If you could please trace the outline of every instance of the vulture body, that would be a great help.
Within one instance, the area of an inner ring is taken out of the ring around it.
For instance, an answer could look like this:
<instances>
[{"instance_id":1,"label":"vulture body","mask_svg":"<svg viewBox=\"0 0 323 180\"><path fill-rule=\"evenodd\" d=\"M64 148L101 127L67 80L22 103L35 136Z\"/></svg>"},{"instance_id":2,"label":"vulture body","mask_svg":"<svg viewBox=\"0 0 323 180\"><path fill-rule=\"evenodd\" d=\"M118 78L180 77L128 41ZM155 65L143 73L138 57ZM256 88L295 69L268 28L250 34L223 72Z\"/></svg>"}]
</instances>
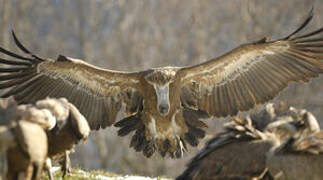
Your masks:
<instances>
[{"instance_id":1,"label":"vulture body","mask_svg":"<svg viewBox=\"0 0 323 180\"><path fill-rule=\"evenodd\" d=\"M37 101L35 107L43 109L47 109L53 114L57 121L57 124L53 130L47 131L48 141L48 157L55 160L59 160L62 166L63 176L70 170L71 163L70 165L69 153L74 150L74 146L81 142L86 140L90 133L90 128L87 121L82 114L78 111L76 107L70 103L64 98L56 99L47 98L44 100Z\"/></svg>"},{"instance_id":2,"label":"vulture body","mask_svg":"<svg viewBox=\"0 0 323 180\"><path fill-rule=\"evenodd\" d=\"M190 161L187 168L176 180L212 179L225 180L268 180L275 179L277 174L281 172L281 163L285 160L284 165L287 171L295 168L289 157L282 157L279 155L273 155L272 151L275 151L285 145L296 133L305 132L310 129L307 125L307 119L303 119L303 113L294 111L295 109L290 110L277 106L273 107L270 103L264 110L252 115L252 119L248 118L242 120L237 118L225 126L225 131L216 136L208 142L204 148ZM262 118L268 124L262 124L257 121ZM304 162L308 162L315 157L306 159ZM305 173L298 168L299 173ZM303 158L298 156L295 158ZM301 160L298 164L302 164ZM317 162L322 161L317 159ZM309 175L312 171L306 174ZM316 175L321 174L316 172ZM311 168L309 164L306 165Z\"/></svg>"},{"instance_id":3,"label":"vulture body","mask_svg":"<svg viewBox=\"0 0 323 180\"><path fill-rule=\"evenodd\" d=\"M122 106L125 106L127 117L114 125L120 128L119 135L124 136L135 130L130 146L150 157L157 150L162 156L181 157L188 144L195 147L205 135L204 130L207 126L199 119L207 117L222 117L235 115L240 111L245 111L251 109L257 104L262 104L272 99L291 82L306 82L323 72L323 39L316 36L322 34L323 28L304 35L296 35L312 20L312 12L303 24L287 37L274 41L268 41L264 39L255 43L245 44L220 57L212 59L204 63L188 67L164 67L135 72L124 72L98 68L83 61L60 55L56 60L42 58L32 53L21 44L13 33L14 40L17 45L27 56L23 56L0 48L0 52L16 60L0 58L0 63L8 66L0 68L0 89L8 89L1 97L13 96L18 103L33 103L38 100L48 97L65 97L78 108L88 121L91 129L104 128L111 125L116 121L116 117Z\"/></svg>"},{"instance_id":4,"label":"vulture body","mask_svg":"<svg viewBox=\"0 0 323 180\"><path fill-rule=\"evenodd\" d=\"M38 108L48 109L53 115L57 120L57 125L53 130L48 131L49 147L49 157L56 156L62 156L66 150L72 150L75 144L77 144L82 140L86 140L90 133L90 129L86 120L83 115L82 116L75 106L70 103L64 98L56 99L52 99L48 98L44 100L37 101L35 106Z\"/></svg>"},{"instance_id":5,"label":"vulture body","mask_svg":"<svg viewBox=\"0 0 323 180\"><path fill-rule=\"evenodd\" d=\"M323 131L320 130L319 125L314 116L311 113L307 112L303 114L306 121L305 121L307 128L304 130L298 132L293 136L285 143L281 144L281 145L270 150L267 154L266 165L267 163L268 173L270 173L274 179L281 180L307 180L309 179L314 180L318 180L323 179L322 165L323 161Z\"/></svg>"},{"instance_id":6,"label":"vulture body","mask_svg":"<svg viewBox=\"0 0 323 180\"><path fill-rule=\"evenodd\" d=\"M48 110L42 109L38 109L28 105L23 105L16 108L15 117L16 119L11 119L11 123L7 125L0 126L0 146L2 150L6 151L7 155L8 171L5 179L11 180L16 179L39 179L48 154L48 141L46 131L51 129L55 126L56 120L53 116Z\"/></svg>"},{"instance_id":7,"label":"vulture body","mask_svg":"<svg viewBox=\"0 0 323 180\"><path fill-rule=\"evenodd\" d=\"M35 179L40 179L43 168L47 157L48 147L47 135L43 128L36 123L23 120L17 122L17 126L14 129L14 133L17 140L17 146L8 149L7 152L8 169L7 178L9 180L13 180L21 178L28 179L28 180Z\"/></svg>"},{"instance_id":8,"label":"vulture body","mask_svg":"<svg viewBox=\"0 0 323 180\"><path fill-rule=\"evenodd\" d=\"M68 153L81 141L86 140L89 135L90 131L88 123L84 117L77 109L64 98L57 99L46 98L46 99L37 101L34 105L32 104L22 105L12 108L8 107L8 111L14 112L14 118L6 121L11 121L11 124L0 126L0 151L7 151L8 163L8 179L13 179L19 176L24 176L29 180L33 175L32 168L36 168L33 180L38 178L46 159L45 168L49 175L50 179L53 179L51 172L50 174L51 163L50 159L58 160L62 160L62 168L64 175L70 168Z\"/></svg>"}]
</instances>

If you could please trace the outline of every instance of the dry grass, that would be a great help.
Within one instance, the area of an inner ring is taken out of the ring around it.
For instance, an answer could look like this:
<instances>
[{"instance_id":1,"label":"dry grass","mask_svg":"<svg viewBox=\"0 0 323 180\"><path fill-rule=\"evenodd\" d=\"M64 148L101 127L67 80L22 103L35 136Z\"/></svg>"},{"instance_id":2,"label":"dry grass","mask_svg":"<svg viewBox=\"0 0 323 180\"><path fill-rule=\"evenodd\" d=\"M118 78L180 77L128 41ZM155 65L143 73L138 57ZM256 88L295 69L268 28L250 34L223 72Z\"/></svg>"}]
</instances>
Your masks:
<instances>
[{"instance_id":1,"label":"dry grass","mask_svg":"<svg viewBox=\"0 0 323 180\"><path fill-rule=\"evenodd\" d=\"M171 179L161 176L157 177L149 178L151 177L146 177L138 175L122 175L109 172L101 170L89 171L85 171L80 168L73 168L71 173L63 178L65 180L98 180L103 179L108 180L109 178L114 179L120 180L135 179L136 176L138 180L140 179L147 180L171 180ZM58 170L54 172L54 178L56 179L60 179L62 176L62 171ZM46 174L43 174L43 175L42 179L47 180L49 180Z\"/></svg>"}]
</instances>

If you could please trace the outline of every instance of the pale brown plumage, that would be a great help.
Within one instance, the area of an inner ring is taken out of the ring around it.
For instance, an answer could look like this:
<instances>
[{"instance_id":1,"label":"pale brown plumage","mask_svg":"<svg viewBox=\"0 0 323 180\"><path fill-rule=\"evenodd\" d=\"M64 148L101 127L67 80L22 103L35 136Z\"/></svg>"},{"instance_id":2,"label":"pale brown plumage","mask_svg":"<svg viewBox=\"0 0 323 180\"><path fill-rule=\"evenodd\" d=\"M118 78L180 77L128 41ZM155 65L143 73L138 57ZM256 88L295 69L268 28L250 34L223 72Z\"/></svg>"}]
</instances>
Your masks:
<instances>
[{"instance_id":1,"label":"pale brown plumage","mask_svg":"<svg viewBox=\"0 0 323 180\"><path fill-rule=\"evenodd\" d=\"M320 130L318 122L312 114L308 112L304 111L303 116L304 124L305 128L303 130L299 131L286 142L277 147L270 150L267 154L266 163L268 168L268 172L277 180L305 180L309 179L314 180L318 180L323 179L322 162L323 164L323 131Z\"/></svg>"},{"instance_id":2,"label":"pale brown plumage","mask_svg":"<svg viewBox=\"0 0 323 180\"><path fill-rule=\"evenodd\" d=\"M208 142L204 148L190 161L187 168L177 179L177 180L220 179L224 180L235 179L243 180L272 179L271 170L267 163L268 152L279 147L289 141L289 139L299 132L305 132L308 128L307 123L302 118L302 114L286 107L280 106L273 106L272 104L268 104L265 109L252 115L252 116L242 120L238 118L225 125L225 131L216 136ZM259 123L259 119L267 123L268 124Z\"/></svg>"},{"instance_id":3,"label":"pale brown plumage","mask_svg":"<svg viewBox=\"0 0 323 180\"><path fill-rule=\"evenodd\" d=\"M74 150L75 145L79 144L81 141L85 141L88 137L90 133L90 128L86 120L83 115L79 112L75 106L68 102L65 98L55 99L45 98L47 99L41 100L36 102L36 107L42 109L48 109L55 117L57 121L56 127L52 131L47 131L48 141L48 156L52 159L56 160L60 160L62 166L63 176L70 170L71 163L70 165L69 153Z\"/></svg>"},{"instance_id":4,"label":"pale brown plumage","mask_svg":"<svg viewBox=\"0 0 323 180\"><path fill-rule=\"evenodd\" d=\"M57 60L43 59L29 52L17 39L14 34L14 39L19 48L30 57L24 57L0 48L2 53L17 59L15 60L0 59L0 63L6 64L11 67L0 68L0 89L11 88L1 96L4 97L13 96L20 103L31 103L46 97L65 97L78 108L88 121L91 129L104 128L114 123L123 103L129 116L115 125L121 128L118 135L126 135L132 131L137 131L132 139L131 146L138 151L143 151L145 155L149 157L157 150L162 156L168 154L172 157L181 157L188 143L192 146L196 146L204 134L205 125L198 118L209 116L223 117L236 114L240 111L249 110L257 104L263 103L272 99L291 82L306 82L323 72L323 39L316 36L322 33L323 28L304 35L296 36L309 22L312 18L312 12L304 23L289 36L275 41L266 41L266 39L253 43L243 45L222 56L191 67L165 67L136 72L124 72L101 69L79 60L63 56L58 56ZM185 118L190 116L194 114L190 121Z\"/></svg>"},{"instance_id":5,"label":"pale brown plumage","mask_svg":"<svg viewBox=\"0 0 323 180\"><path fill-rule=\"evenodd\" d=\"M17 125L13 129L17 143L15 147L9 148L7 151L8 167L7 180L13 180L20 176L20 178L23 177L26 179L39 179L45 162L47 157L48 147L48 143L46 133L42 127L35 123L23 120L17 122Z\"/></svg>"},{"instance_id":6,"label":"pale brown plumage","mask_svg":"<svg viewBox=\"0 0 323 180\"><path fill-rule=\"evenodd\" d=\"M0 145L7 153L8 173L7 171L6 179L21 179L19 178L28 179L40 179L40 174L43 170L43 166L47 157L48 149L48 141L47 136L45 131L49 130L55 126L56 120L51 113L47 110L42 109L38 109L28 105L22 105L18 107L13 107L7 110L14 112L15 115L13 119L5 120L11 124L0 126L1 131L0 134ZM2 147L5 143L6 147Z\"/></svg>"},{"instance_id":7,"label":"pale brown plumage","mask_svg":"<svg viewBox=\"0 0 323 180\"><path fill-rule=\"evenodd\" d=\"M87 121L80 113L75 106L71 104L64 98L57 99L45 98L47 99L37 101L34 106L33 104L21 105L8 110L14 111L15 117L7 121L12 123L5 126L0 126L0 149L4 150L8 149L8 156L9 170L8 177L13 178L23 170L30 166L30 162L32 163L37 160L37 165L41 165L38 171L41 172L43 163L42 165L40 162L44 163L44 151L47 158L48 157L57 160L62 160L63 169L64 175L70 168L68 153L73 149L75 145L82 141L86 140L90 133L90 129ZM52 180L53 179L50 170L51 166L45 166ZM35 158L42 158L41 161Z\"/></svg>"}]
</instances>

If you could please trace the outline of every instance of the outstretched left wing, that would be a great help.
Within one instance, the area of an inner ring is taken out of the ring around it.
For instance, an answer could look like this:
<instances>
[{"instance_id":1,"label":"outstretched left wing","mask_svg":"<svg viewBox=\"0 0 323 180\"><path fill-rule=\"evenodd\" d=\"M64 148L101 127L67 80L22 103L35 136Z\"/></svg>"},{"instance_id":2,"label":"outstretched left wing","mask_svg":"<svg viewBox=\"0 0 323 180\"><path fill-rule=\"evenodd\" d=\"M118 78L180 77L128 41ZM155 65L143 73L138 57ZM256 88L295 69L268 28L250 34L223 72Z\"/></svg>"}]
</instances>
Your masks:
<instances>
[{"instance_id":1,"label":"outstretched left wing","mask_svg":"<svg viewBox=\"0 0 323 180\"><path fill-rule=\"evenodd\" d=\"M230 115L236 115L238 111L242 111L251 109L257 104L262 104L272 99L291 82L301 81L306 82L323 72L323 37L316 37L323 32L323 28L307 34L296 37L293 36L305 27L312 18L312 13L301 26L288 37L275 41L268 42L264 39L255 43L243 45L220 57L198 65L184 68L178 71L182 83L181 100L184 105L193 107L208 112L210 116L224 117Z\"/></svg>"}]
</instances>

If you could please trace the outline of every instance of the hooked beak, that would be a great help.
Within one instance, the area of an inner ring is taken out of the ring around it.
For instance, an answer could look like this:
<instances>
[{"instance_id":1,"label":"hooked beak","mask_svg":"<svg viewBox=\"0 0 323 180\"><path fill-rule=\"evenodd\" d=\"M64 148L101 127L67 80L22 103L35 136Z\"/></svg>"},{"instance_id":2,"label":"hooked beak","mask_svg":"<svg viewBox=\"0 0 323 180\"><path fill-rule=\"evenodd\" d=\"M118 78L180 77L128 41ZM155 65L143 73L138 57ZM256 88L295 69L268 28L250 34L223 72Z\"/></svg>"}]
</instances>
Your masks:
<instances>
[{"instance_id":1,"label":"hooked beak","mask_svg":"<svg viewBox=\"0 0 323 180\"><path fill-rule=\"evenodd\" d=\"M158 108L159 113L164 116L166 116L168 114L169 110L169 105L167 104L160 104Z\"/></svg>"}]
</instances>

